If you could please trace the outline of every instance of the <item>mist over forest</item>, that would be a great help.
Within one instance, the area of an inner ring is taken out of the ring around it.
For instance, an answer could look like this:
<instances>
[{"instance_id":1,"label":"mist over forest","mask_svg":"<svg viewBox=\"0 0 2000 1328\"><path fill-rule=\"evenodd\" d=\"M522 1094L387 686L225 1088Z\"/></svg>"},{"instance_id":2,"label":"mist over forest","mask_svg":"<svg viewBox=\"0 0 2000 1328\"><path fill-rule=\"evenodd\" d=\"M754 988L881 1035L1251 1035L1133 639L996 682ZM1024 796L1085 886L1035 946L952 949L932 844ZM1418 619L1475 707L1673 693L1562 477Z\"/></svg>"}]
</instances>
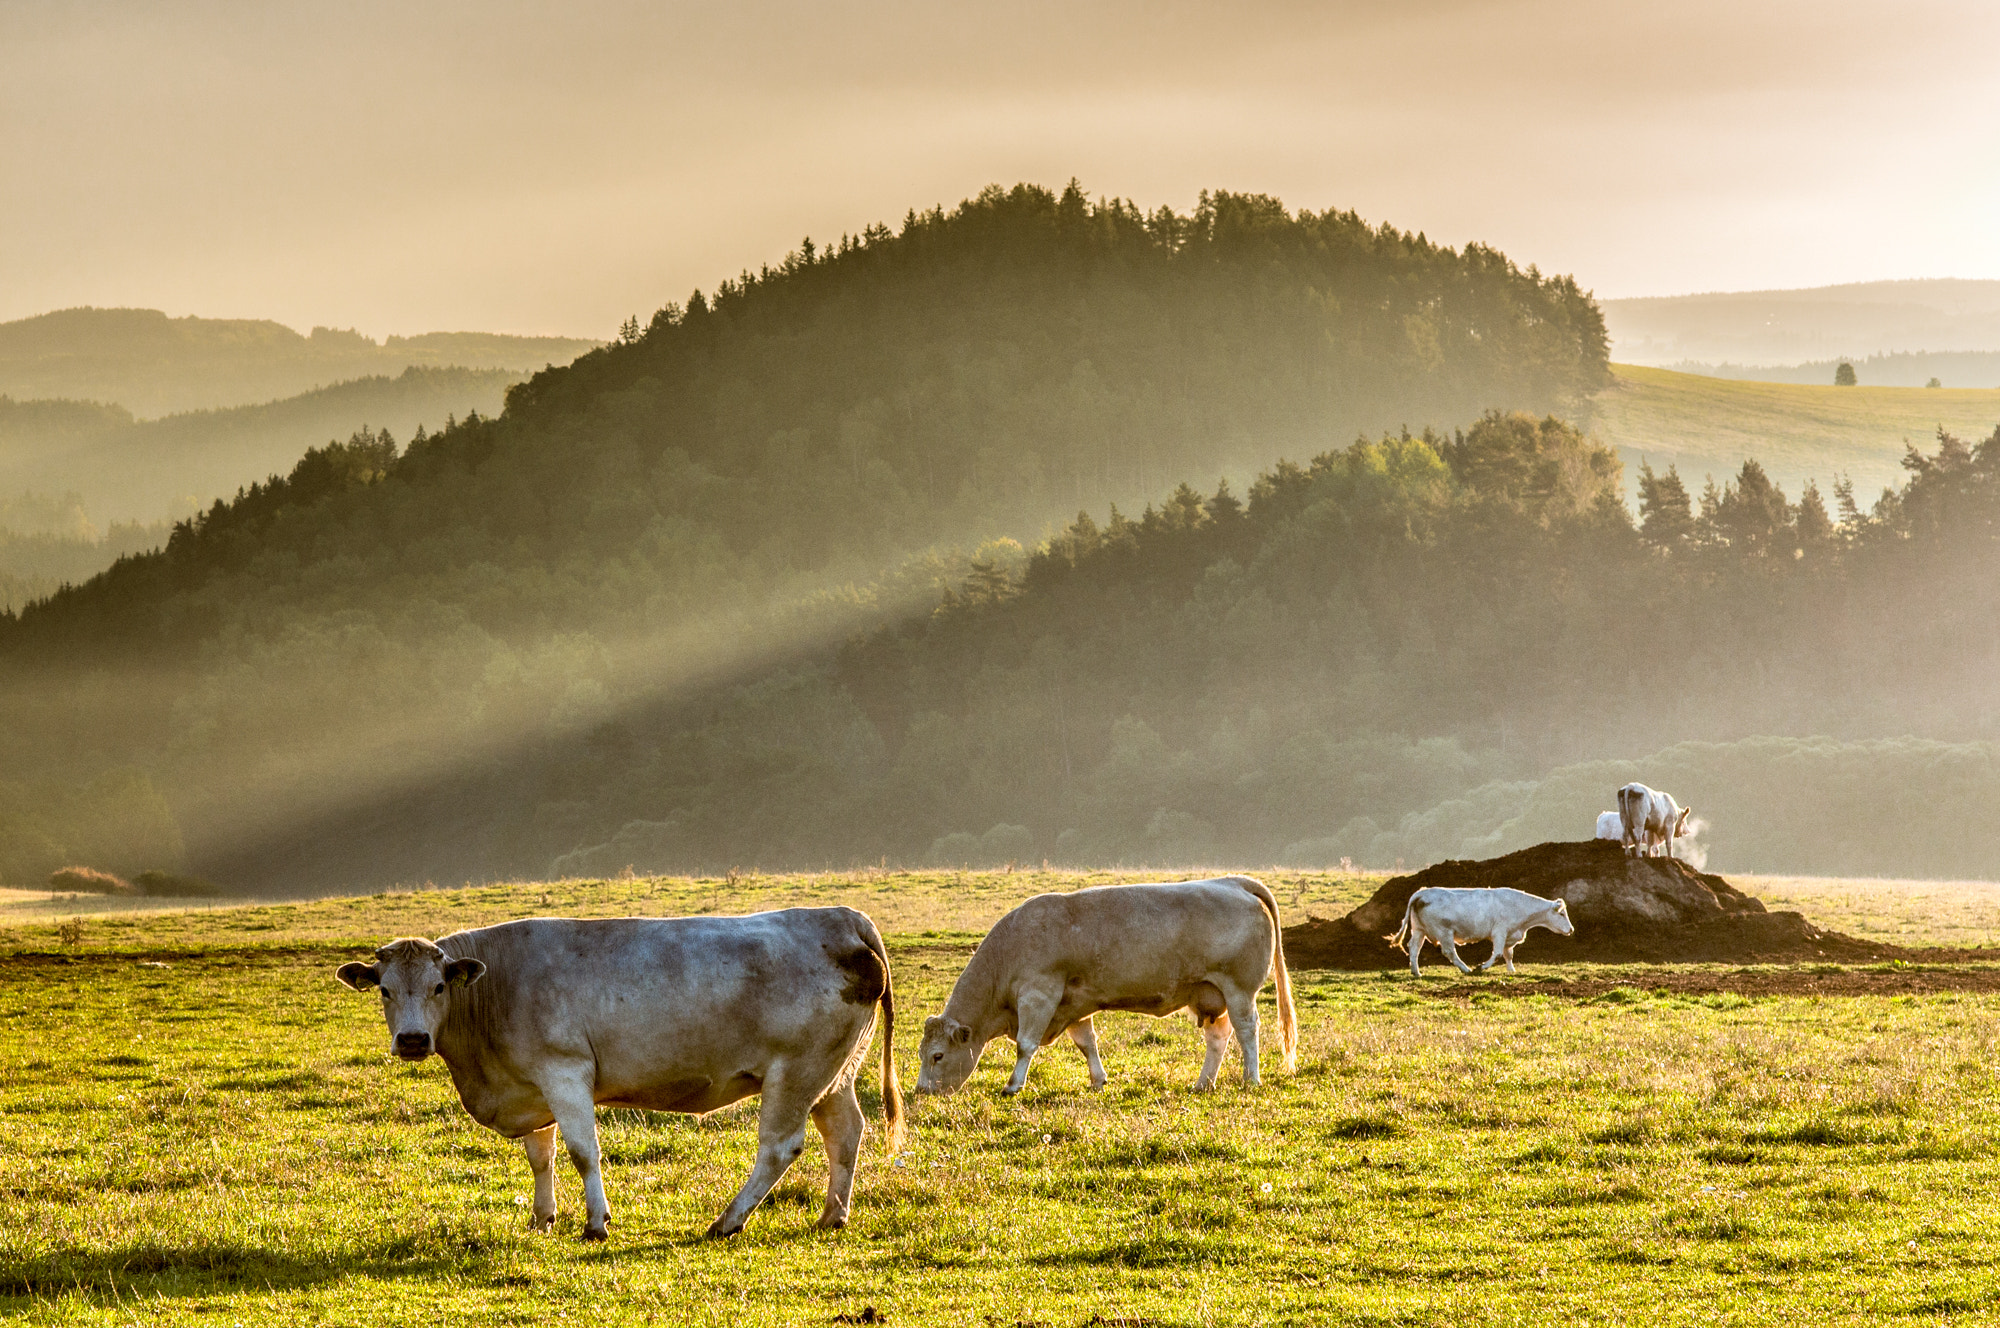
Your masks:
<instances>
[{"instance_id":1,"label":"mist over forest","mask_svg":"<svg viewBox=\"0 0 2000 1328\"><path fill-rule=\"evenodd\" d=\"M1408 864L1584 834L1614 785L1634 776L1673 786L1703 815L1712 867L1956 875L2000 873L2000 838L1977 814L1998 793L2000 436L1926 439L1901 490L1872 503L1843 485L1784 492L1754 460L1715 482L1625 466L1588 431L1588 402L1610 380L1604 317L1575 281L1338 213L1292 213L1264 196L1210 193L1188 214L1087 197L1022 185L816 246L630 324L617 342L510 388L504 408L402 436L369 427L173 527L166 545L0 619L1 880L27 882L72 859L123 871L188 868L243 891L298 892L436 879L906 863Z\"/></svg>"}]
</instances>

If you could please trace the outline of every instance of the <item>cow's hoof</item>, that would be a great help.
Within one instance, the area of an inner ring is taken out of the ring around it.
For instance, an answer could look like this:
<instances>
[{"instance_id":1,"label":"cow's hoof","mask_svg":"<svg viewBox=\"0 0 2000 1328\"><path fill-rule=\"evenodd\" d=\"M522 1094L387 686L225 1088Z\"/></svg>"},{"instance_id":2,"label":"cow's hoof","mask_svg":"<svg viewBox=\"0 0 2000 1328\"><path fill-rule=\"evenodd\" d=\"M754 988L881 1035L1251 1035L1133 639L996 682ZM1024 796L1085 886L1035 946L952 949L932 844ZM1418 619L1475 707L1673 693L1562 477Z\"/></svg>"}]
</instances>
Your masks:
<instances>
[{"instance_id":1,"label":"cow's hoof","mask_svg":"<svg viewBox=\"0 0 2000 1328\"><path fill-rule=\"evenodd\" d=\"M709 1239L718 1239L730 1237L739 1233L742 1229L741 1225L729 1225L723 1218L718 1218L705 1233L705 1237Z\"/></svg>"},{"instance_id":2,"label":"cow's hoof","mask_svg":"<svg viewBox=\"0 0 2000 1328\"><path fill-rule=\"evenodd\" d=\"M587 1227L583 1232L581 1238L585 1243L594 1243L603 1242L608 1239L608 1229L604 1227Z\"/></svg>"},{"instance_id":3,"label":"cow's hoof","mask_svg":"<svg viewBox=\"0 0 2000 1328\"><path fill-rule=\"evenodd\" d=\"M545 1232L552 1230L555 1222L555 1214L551 1213L547 1215L535 1215L531 1220L530 1231Z\"/></svg>"},{"instance_id":4,"label":"cow's hoof","mask_svg":"<svg viewBox=\"0 0 2000 1328\"><path fill-rule=\"evenodd\" d=\"M1023 1087L1010 1087L1003 1087L1001 1091L1001 1096L1010 1098L1017 1096L1023 1091Z\"/></svg>"},{"instance_id":5,"label":"cow's hoof","mask_svg":"<svg viewBox=\"0 0 2000 1328\"><path fill-rule=\"evenodd\" d=\"M848 1216L844 1214L837 1214L829 1213L823 1215L816 1224L817 1229L825 1231L835 1231L843 1229L848 1223Z\"/></svg>"}]
</instances>

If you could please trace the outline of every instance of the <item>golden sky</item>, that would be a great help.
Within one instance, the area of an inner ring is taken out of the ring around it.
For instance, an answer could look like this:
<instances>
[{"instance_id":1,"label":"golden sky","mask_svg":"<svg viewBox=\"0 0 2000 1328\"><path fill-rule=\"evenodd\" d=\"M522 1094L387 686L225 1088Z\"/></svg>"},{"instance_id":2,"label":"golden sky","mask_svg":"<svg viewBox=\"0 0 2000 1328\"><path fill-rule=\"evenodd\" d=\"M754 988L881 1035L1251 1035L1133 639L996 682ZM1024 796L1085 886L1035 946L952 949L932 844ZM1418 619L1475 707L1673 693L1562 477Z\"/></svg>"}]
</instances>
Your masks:
<instances>
[{"instance_id":1,"label":"golden sky","mask_svg":"<svg viewBox=\"0 0 2000 1328\"><path fill-rule=\"evenodd\" d=\"M375 335L458 328L610 336L619 322L796 246L1022 178L1187 208L1204 186L1274 193L1295 207L1350 208L1453 244L1479 239L1611 297L1922 276L2000 277L2000 5L1987 0L1586 3L1581 0L1431 0L1227 5L1157 2L795 4L468 0L0 0L0 321L82 303L355 327Z\"/></svg>"}]
</instances>

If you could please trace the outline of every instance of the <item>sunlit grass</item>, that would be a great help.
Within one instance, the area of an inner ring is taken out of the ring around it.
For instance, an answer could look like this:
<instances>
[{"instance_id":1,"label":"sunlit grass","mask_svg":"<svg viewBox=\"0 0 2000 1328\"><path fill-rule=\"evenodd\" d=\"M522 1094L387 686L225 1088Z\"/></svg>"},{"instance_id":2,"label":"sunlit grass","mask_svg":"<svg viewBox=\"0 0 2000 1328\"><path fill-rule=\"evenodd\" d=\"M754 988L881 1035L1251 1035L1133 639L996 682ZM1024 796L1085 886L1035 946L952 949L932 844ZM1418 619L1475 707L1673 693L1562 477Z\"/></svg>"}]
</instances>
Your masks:
<instances>
[{"instance_id":1,"label":"sunlit grass","mask_svg":"<svg viewBox=\"0 0 2000 1328\"><path fill-rule=\"evenodd\" d=\"M1863 506L1870 506L1883 487L1906 480L1900 464L1905 440L1930 452L1940 423L1968 442L1985 438L2000 422L2000 390L1780 384L1719 379L1649 367L1614 365L1614 384L1594 398L1591 428L1602 440L1646 457L1658 472L1675 462L1690 491L1698 493L1705 473L1721 482L1735 473L1745 458L1754 458L1796 498L1806 477L1815 478L1830 508L1834 479L1848 475ZM1633 494L1636 475L1627 470L1626 491Z\"/></svg>"},{"instance_id":2,"label":"sunlit grass","mask_svg":"<svg viewBox=\"0 0 2000 1328\"><path fill-rule=\"evenodd\" d=\"M1776 876L1731 876L1731 882L1769 907L1800 912L1822 927L1866 939L1888 941L1902 946L1967 948L2000 945L2000 883L1981 881L1943 881Z\"/></svg>"},{"instance_id":3,"label":"sunlit grass","mask_svg":"<svg viewBox=\"0 0 2000 1328\"><path fill-rule=\"evenodd\" d=\"M660 916L744 912L793 906L847 905L867 911L885 933L980 932L1030 894L1124 881L1183 879L1204 870L1069 871L1035 869L1020 871L858 871L712 877L647 877L394 890L372 895L240 905L222 910L175 901L112 900L90 895L65 896L51 903L46 893L0 902L0 949L59 945L62 921L81 919L80 941L87 946L168 947L223 943L279 946L333 941L375 944L396 935L437 934L523 916ZM1257 873L1273 889L1286 916L1342 915L1379 888L1383 874L1310 872L1274 868Z\"/></svg>"},{"instance_id":4,"label":"sunlit grass","mask_svg":"<svg viewBox=\"0 0 2000 1328\"><path fill-rule=\"evenodd\" d=\"M1200 1045L1189 1023L1108 1014L1100 1022L1110 1087L1093 1095L1072 1048L1045 1051L1022 1099L997 1097L1007 1058L995 1053L959 1096L913 1102L913 1145L897 1160L865 1146L852 1226L832 1236L812 1231L825 1176L817 1140L741 1238L719 1245L697 1239L751 1164L754 1102L702 1119L602 1112L613 1226L608 1246L579 1244L580 1185L561 1168L562 1216L552 1237L527 1232L528 1174L519 1150L466 1118L440 1065L392 1062L377 1007L330 979L352 944L540 911L699 911L717 882L630 881L482 887L220 912L91 918L76 945L10 931L0 967L0 1311L31 1323L826 1323L862 1321L869 1306L895 1324L1209 1324L1869 1321L1894 1314L1919 1322L2000 1313L2000 997L1657 997L1643 968L1592 971L1625 984L1589 1002L1532 994L1557 969L1525 964L1521 976L1413 983L1404 975L1299 974L1301 1069L1254 1092L1190 1093ZM932 874L739 880L738 909L823 889L932 926L890 926L906 1084L916 1023L940 1004L969 952L979 911L1073 876ZM1280 898L1351 897L1373 882L1281 877ZM862 1092L872 1125L879 1120L873 1071Z\"/></svg>"}]
</instances>

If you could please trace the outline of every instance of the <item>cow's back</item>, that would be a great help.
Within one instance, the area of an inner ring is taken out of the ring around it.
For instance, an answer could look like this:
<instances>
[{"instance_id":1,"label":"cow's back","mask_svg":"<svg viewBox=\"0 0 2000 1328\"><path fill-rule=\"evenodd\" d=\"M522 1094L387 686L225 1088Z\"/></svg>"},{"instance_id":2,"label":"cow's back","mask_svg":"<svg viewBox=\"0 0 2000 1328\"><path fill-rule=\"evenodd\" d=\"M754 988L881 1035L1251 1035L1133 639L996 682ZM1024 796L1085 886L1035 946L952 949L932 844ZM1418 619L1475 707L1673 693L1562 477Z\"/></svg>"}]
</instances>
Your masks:
<instances>
[{"instance_id":1,"label":"cow's back","mask_svg":"<svg viewBox=\"0 0 2000 1328\"><path fill-rule=\"evenodd\" d=\"M1270 960L1276 925L1261 901L1235 877L1200 881L1106 886L1031 897L996 925L988 940L1007 949L1008 968L1091 976L1094 980L1149 989L1163 981L1195 979L1216 968L1255 968L1260 979Z\"/></svg>"}]
</instances>

